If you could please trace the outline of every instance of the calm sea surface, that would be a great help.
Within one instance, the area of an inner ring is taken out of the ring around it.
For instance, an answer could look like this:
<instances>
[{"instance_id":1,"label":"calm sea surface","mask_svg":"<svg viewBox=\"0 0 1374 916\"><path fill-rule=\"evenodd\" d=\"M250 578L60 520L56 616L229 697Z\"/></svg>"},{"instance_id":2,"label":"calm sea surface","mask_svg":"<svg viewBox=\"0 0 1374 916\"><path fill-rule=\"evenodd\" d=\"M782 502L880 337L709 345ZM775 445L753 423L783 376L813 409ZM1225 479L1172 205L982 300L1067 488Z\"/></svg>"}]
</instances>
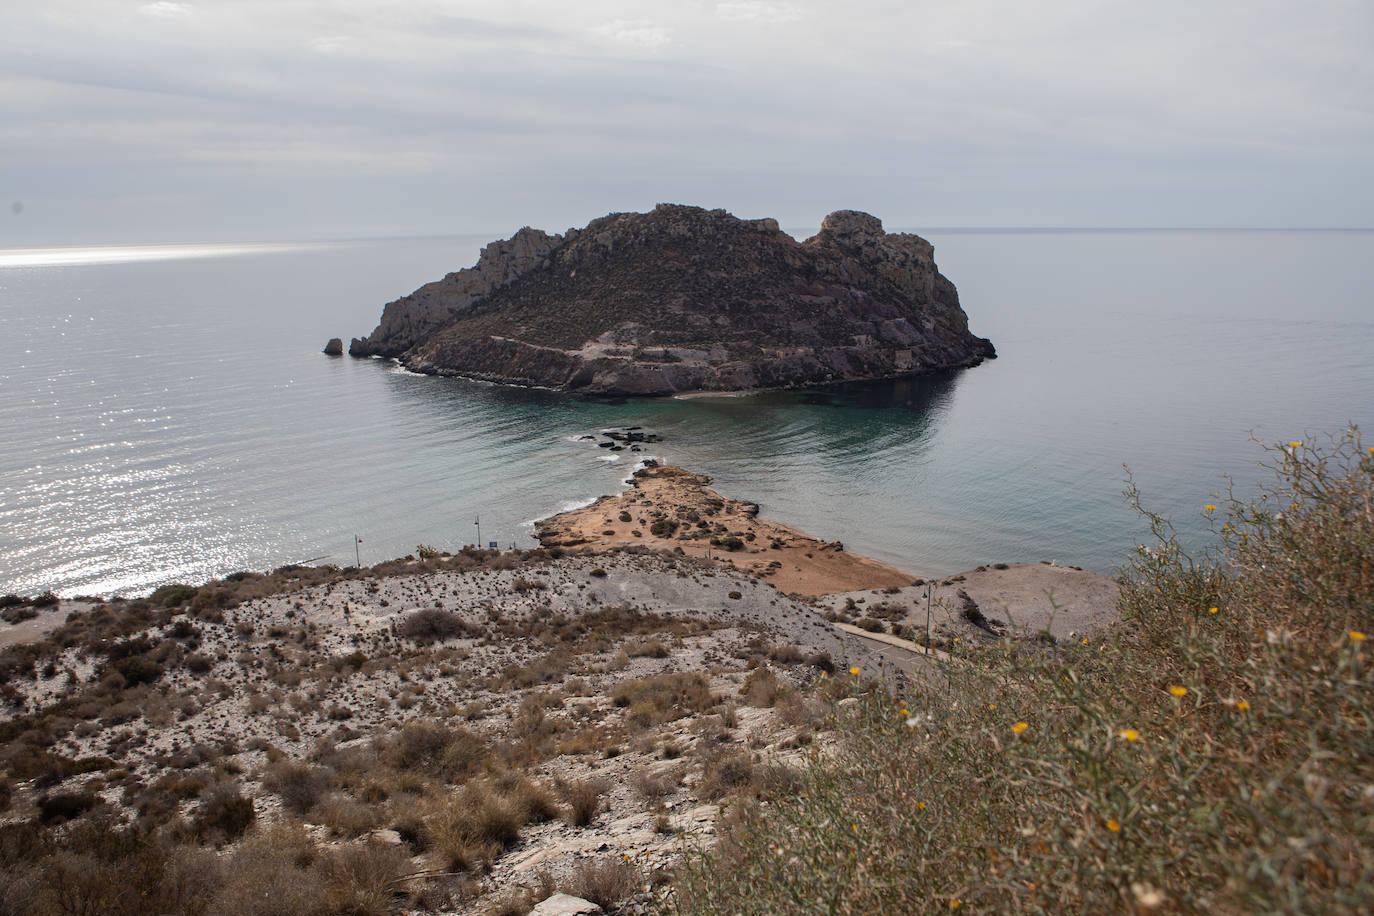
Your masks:
<instances>
[{"instance_id":1,"label":"calm sea surface","mask_svg":"<svg viewBox=\"0 0 1374 916\"><path fill-rule=\"evenodd\" d=\"M1194 538L1203 530L1201 510L1232 473L1241 489L1253 486L1261 453L1248 436L1283 442L1374 420L1374 232L1185 231L931 232L940 269L957 284L973 330L994 340L1002 358L972 370L923 380L834 391L681 401L586 402L554 394L410 375L385 362L327 358L319 352L327 337L360 335L373 329L384 302L474 261L483 237L321 244L0 251L0 593L137 594L155 586L302 561L353 563L355 533L364 563L404 555L421 542L450 550L475 539L479 514L482 539L532 546L531 521L618 488L638 455L613 456L578 437L612 425L642 425L663 435L652 454L713 476L721 492L761 502L765 515L918 573L946 573L993 561L1054 560L1112 573L1144 534L1122 497L1123 463L1132 468L1146 502Z\"/></svg>"}]
</instances>

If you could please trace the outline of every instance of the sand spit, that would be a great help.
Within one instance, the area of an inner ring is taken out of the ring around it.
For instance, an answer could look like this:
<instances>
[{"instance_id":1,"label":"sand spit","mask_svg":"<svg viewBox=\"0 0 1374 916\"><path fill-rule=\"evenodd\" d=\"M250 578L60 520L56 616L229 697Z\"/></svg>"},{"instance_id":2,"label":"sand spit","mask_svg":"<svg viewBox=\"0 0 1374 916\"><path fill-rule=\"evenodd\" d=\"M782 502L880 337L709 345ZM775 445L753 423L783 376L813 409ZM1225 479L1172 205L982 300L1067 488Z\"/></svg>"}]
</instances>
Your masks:
<instances>
[{"instance_id":1,"label":"sand spit","mask_svg":"<svg viewBox=\"0 0 1374 916\"><path fill-rule=\"evenodd\" d=\"M872 559L845 551L841 542L825 542L796 529L758 517L757 504L724 497L709 487L710 478L676 467L649 462L631 477L631 488L618 495L602 497L589 506L556 515L536 523L536 536L545 547L587 547L598 549L641 545L654 549L680 550L685 555L715 560L764 578L782 593L813 596L864 589L910 586L917 577Z\"/></svg>"}]
</instances>

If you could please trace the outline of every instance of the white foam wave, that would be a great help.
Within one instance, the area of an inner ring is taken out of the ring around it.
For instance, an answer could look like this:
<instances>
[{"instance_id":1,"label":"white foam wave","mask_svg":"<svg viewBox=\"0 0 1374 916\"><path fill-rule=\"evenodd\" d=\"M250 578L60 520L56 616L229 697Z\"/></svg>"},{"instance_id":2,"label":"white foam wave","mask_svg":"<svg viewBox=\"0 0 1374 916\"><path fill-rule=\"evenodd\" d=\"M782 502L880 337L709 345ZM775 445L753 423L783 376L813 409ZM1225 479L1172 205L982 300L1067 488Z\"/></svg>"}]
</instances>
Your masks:
<instances>
[{"instance_id":1,"label":"white foam wave","mask_svg":"<svg viewBox=\"0 0 1374 916\"><path fill-rule=\"evenodd\" d=\"M528 519L521 523L524 526L529 527L546 518L588 507L595 503L601 497L589 497L578 500L567 501L558 505L553 511L543 514L536 518Z\"/></svg>"}]
</instances>

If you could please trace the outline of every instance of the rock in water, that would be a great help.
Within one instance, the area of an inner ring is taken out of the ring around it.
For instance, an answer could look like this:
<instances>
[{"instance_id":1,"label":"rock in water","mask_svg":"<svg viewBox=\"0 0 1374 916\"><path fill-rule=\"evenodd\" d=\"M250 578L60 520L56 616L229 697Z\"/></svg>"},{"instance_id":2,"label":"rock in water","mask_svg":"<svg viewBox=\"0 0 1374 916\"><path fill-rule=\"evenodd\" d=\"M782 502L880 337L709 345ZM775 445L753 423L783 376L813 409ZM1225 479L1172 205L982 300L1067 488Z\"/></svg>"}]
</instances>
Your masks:
<instances>
[{"instance_id":1,"label":"rock in water","mask_svg":"<svg viewBox=\"0 0 1374 916\"><path fill-rule=\"evenodd\" d=\"M652 212L612 214L559 236L524 227L510 239L488 244L474 267L451 274L385 306L380 324L368 337L351 341L350 355L394 357L414 371L607 395L666 395L678 392L803 387L843 381L901 377L975 365L996 354L990 341L970 334L954 285L936 270L932 244L914 234L886 233L877 217L851 210L831 213L815 237L800 243L781 231L774 219L741 220L724 211L660 203Z\"/></svg>"},{"instance_id":2,"label":"rock in water","mask_svg":"<svg viewBox=\"0 0 1374 916\"><path fill-rule=\"evenodd\" d=\"M323 354L330 356L340 356L344 352L341 338L331 338L324 347Z\"/></svg>"}]
</instances>

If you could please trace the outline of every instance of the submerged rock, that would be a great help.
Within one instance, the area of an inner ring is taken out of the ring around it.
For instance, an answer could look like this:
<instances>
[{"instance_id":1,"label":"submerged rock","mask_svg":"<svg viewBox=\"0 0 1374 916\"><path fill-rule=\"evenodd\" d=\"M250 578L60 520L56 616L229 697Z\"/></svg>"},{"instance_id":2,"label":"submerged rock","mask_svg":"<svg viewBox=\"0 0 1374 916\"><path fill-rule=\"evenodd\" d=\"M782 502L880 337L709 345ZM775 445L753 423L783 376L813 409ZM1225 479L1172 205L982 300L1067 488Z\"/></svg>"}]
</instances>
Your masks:
<instances>
[{"instance_id":1,"label":"submerged rock","mask_svg":"<svg viewBox=\"0 0 1374 916\"><path fill-rule=\"evenodd\" d=\"M974 365L996 354L989 340L971 335L954 286L935 267L932 244L916 235L885 232L879 219L853 210L831 213L816 236L801 243L781 231L774 219L741 220L722 210L662 204L649 213L612 214L559 236L528 228L484 248L477 264L388 304L373 334L351 341L350 355L394 357L414 371L607 395L664 395L679 392L801 387L844 381L901 377Z\"/></svg>"}]
</instances>

